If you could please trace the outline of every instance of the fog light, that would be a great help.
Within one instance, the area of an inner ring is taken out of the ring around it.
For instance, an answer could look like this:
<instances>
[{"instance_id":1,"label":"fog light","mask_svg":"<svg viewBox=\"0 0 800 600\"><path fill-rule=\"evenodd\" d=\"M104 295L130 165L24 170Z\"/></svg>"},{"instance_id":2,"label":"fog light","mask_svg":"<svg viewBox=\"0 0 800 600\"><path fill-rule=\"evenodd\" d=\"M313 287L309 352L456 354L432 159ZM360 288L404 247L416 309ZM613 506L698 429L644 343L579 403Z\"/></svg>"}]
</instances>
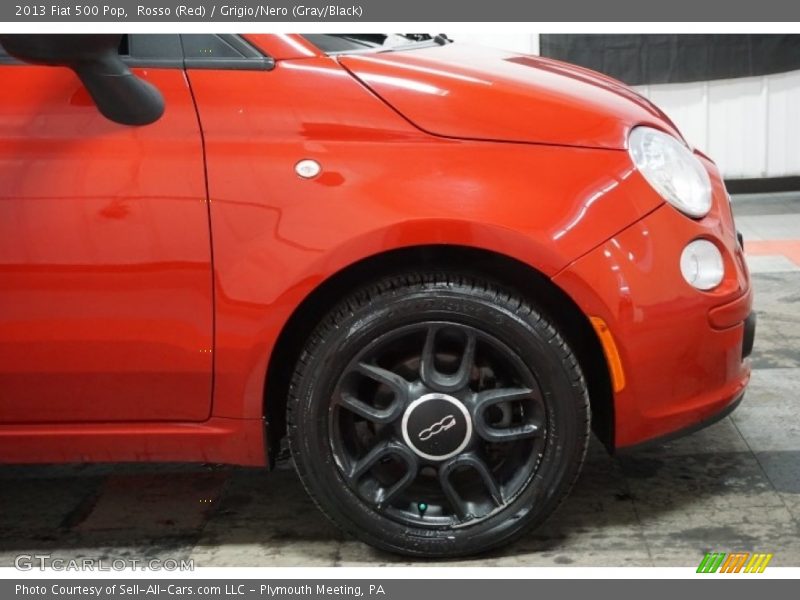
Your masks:
<instances>
[{"instance_id":1,"label":"fog light","mask_svg":"<svg viewBox=\"0 0 800 600\"><path fill-rule=\"evenodd\" d=\"M711 290L720 284L724 275L724 264L722 256L718 248L711 241L699 239L689 243L683 251L680 260L681 272L688 283L699 290Z\"/></svg>"}]
</instances>

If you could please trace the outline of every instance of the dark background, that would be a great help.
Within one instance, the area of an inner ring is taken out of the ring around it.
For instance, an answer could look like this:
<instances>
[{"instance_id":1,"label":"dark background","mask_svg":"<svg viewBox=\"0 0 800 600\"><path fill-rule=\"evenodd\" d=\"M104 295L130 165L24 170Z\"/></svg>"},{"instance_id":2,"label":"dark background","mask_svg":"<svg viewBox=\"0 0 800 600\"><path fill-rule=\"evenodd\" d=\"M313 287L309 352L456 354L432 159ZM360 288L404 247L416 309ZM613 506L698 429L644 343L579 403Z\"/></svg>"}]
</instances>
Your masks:
<instances>
[{"instance_id":1,"label":"dark background","mask_svg":"<svg viewBox=\"0 0 800 600\"><path fill-rule=\"evenodd\" d=\"M800 69L800 35L748 35L720 34L714 35L674 34L632 35L628 34L606 35L585 34L581 35L540 35L540 55L577 64L605 73L630 85L689 82L763 75Z\"/></svg>"}]
</instances>

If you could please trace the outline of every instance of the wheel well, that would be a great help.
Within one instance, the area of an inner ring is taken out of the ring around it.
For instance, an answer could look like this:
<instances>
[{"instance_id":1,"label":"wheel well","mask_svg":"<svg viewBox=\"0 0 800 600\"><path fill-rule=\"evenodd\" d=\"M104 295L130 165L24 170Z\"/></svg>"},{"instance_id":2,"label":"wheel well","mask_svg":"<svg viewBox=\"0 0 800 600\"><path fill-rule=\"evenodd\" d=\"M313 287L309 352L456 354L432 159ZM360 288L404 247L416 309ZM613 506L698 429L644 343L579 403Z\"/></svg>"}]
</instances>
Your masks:
<instances>
[{"instance_id":1,"label":"wheel well","mask_svg":"<svg viewBox=\"0 0 800 600\"><path fill-rule=\"evenodd\" d=\"M271 461L279 455L281 441L286 432L285 414L288 390L295 364L306 340L326 312L354 289L370 281L402 271L428 269L455 270L491 281L522 294L546 315L559 329L577 356L585 376L590 396L593 430L610 452L613 448L614 426L613 396L607 363L600 343L588 319L570 297L537 270L515 259L486 250L450 245L432 245L393 250L367 258L340 271L321 284L297 307L280 334L270 359L267 373L265 393L265 415L267 422Z\"/></svg>"}]
</instances>

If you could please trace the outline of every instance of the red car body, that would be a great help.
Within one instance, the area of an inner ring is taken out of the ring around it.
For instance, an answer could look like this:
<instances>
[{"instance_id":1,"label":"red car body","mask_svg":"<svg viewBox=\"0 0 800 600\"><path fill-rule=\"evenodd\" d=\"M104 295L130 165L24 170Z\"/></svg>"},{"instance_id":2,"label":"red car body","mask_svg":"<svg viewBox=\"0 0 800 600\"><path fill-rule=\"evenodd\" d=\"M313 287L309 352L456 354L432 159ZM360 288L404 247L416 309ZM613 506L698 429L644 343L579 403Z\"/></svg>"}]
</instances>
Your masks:
<instances>
[{"instance_id":1,"label":"red car body","mask_svg":"<svg viewBox=\"0 0 800 600\"><path fill-rule=\"evenodd\" d=\"M624 85L580 68L545 59L448 45L399 52L328 56L297 35L249 35L247 40L276 62L271 70L140 67L134 71L162 91L167 107L162 119L146 127L125 127L102 117L72 71L28 65L0 65L5 94L0 103L0 461L8 463L87 461L189 461L266 465L282 400L275 392L293 343L352 273L380 272L381 261L423 249L428 253L463 250L545 279L571 303L562 317L569 321L575 308L595 324L610 392L592 398L594 413L606 416L605 443L619 449L689 428L718 415L740 398L750 374L742 349L753 297L722 178L711 160L701 157L713 184L713 207L706 217L690 220L664 201L633 166L625 145L631 128L643 124L681 137L667 117ZM726 279L710 293L695 290L682 278L678 261L682 248L695 237L713 240L723 252ZM309 179L298 177L294 165L303 158L318 161L322 174Z\"/></svg>"}]
</instances>

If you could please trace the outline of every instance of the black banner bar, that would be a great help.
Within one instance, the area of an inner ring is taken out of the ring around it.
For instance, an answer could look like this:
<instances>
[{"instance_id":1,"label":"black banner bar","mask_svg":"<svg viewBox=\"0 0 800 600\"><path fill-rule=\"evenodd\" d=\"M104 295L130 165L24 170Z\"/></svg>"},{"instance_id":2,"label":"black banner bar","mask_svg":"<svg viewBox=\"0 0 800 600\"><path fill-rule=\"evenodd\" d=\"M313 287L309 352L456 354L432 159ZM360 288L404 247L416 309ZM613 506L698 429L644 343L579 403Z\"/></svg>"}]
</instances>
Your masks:
<instances>
[{"instance_id":1,"label":"black banner bar","mask_svg":"<svg viewBox=\"0 0 800 600\"><path fill-rule=\"evenodd\" d=\"M707 573L691 579L637 580L498 579L490 580L450 579L373 579L351 580L338 579L320 580L302 578L287 580L253 579L244 580L152 579L92 579L88 580L68 579L57 580L37 579L0 581L0 597L9 600L62 600L146 598L150 600L181 597L197 600L231 598L242 600L322 600L339 599L396 600L457 598L461 600L485 600L489 598L523 599L547 595L555 597L603 597L613 594L624 598L645 597L649 600L670 600L705 596L711 593L734 600L752 598L757 594L779 598L795 596L796 581L753 576L725 577Z\"/></svg>"},{"instance_id":2,"label":"black banner bar","mask_svg":"<svg viewBox=\"0 0 800 600\"><path fill-rule=\"evenodd\" d=\"M648 0L434 0L266 0L262 2L251 0L233 0L229 2L214 0L82 0L3 0L0 4L0 21L37 23L48 22L104 22L117 23L142 22L464 22L784 22L800 21L800 3L784 0L672 0L668 2Z\"/></svg>"}]
</instances>

